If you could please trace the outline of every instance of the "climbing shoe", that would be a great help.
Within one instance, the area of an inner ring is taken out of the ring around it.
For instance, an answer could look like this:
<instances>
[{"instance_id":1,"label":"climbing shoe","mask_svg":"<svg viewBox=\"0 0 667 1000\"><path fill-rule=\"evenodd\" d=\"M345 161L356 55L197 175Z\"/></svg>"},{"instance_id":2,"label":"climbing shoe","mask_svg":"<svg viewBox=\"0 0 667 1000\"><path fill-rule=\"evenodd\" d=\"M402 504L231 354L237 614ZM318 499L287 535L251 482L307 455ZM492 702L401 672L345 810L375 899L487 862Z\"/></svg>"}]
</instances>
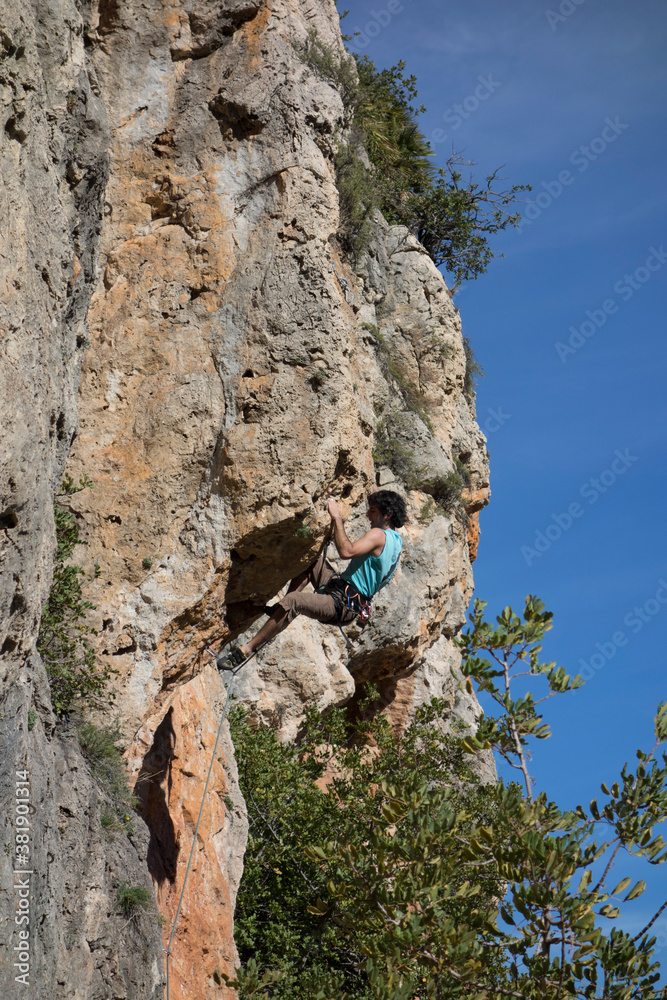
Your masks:
<instances>
[{"instance_id":1,"label":"climbing shoe","mask_svg":"<svg viewBox=\"0 0 667 1000\"><path fill-rule=\"evenodd\" d=\"M248 657L239 647L232 647L226 655L216 657L216 663L219 671L234 669L242 665Z\"/></svg>"}]
</instances>

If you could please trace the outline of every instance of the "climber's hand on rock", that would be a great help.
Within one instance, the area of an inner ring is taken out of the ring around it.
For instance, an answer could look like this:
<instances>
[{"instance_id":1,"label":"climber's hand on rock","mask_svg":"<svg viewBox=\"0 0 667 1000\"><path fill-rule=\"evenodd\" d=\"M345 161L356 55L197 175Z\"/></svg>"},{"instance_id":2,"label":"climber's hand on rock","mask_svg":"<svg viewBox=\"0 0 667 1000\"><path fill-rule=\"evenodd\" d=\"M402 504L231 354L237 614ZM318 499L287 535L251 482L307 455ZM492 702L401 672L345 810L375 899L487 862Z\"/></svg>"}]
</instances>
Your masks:
<instances>
[{"instance_id":1,"label":"climber's hand on rock","mask_svg":"<svg viewBox=\"0 0 667 1000\"><path fill-rule=\"evenodd\" d=\"M330 516L332 520L338 517L342 517L342 510L339 504L333 499L329 498L327 502L327 509Z\"/></svg>"}]
</instances>

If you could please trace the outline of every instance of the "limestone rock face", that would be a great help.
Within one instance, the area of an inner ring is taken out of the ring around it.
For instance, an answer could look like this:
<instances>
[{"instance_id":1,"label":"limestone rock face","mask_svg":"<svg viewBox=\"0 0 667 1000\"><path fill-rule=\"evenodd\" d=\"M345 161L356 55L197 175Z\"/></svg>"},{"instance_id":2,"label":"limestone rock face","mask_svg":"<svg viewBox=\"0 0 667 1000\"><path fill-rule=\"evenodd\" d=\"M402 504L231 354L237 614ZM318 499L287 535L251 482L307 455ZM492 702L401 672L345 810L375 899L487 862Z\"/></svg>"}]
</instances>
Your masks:
<instances>
[{"instance_id":1,"label":"limestone rock face","mask_svg":"<svg viewBox=\"0 0 667 1000\"><path fill-rule=\"evenodd\" d=\"M219 733L226 697L215 668L207 667L188 685L181 685L170 694L154 714L148 716L134 739L128 762L139 804L138 810L151 831L146 857L148 871L156 888L158 904L164 917L166 946L174 931L170 954L170 998L211 995L235 995L215 983L221 972L232 972L237 957L233 937L233 915L236 890L241 878L247 830L245 805L239 791L236 767L227 722ZM183 876L192 855L191 866L179 912ZM201 811L201 818L194 852L191 842ZM210 779L206 795L203 791L210 768Z\"/></svg>"},{"instance_id":2,"label":"limestone rock face","mask_svg":"<svg viewBox=\"0 0 667 1000\"><path fill-rule=\"evenodd\" d=\"M101 795L79 751L76 735L62 726L55 732L44 668L34 650L43 602L50 586L54 544L53 502L77 424L77 397L81 357L86 340L86 316L95 274L97 243L103 216L103 194L108 172L108 125L97 81L84 53L84 22L77 5L69 0L14 0L0 9L0 424L3 436L0 454L0 794L3 819L0 858L0 920L4 945L0 969L0 995L38 998L159 997L163 974L157 916L127 920L115 911L119 882L150 888L143 858L149 834L140 819L131 837L106 835L101 826ZM28 962L18 961L19 930L28 931Z\"/></svg>"},{"instance_id":3,"label":"limestone rock face","mask_svg":"<svg viewBox=\"0 0 667 1000\"><path fill-rule=\"evenodd\" d=\"M235 692L257 717L279 725L284 739L296 736L306 705L335 706L358 700L369 681L379 689L377 706L400 732L421 702L436 694L450 700L452 715L473 725L478 706L459 686L453 637L461 627L472 587L478 512L488 499L488 457L468 390L460 320L444 280L414 236L376 216L369 250L354 267L335 240L340 218L333 157L347 117L340 93L306 57L312 33L335 54L343 52L334 0L101 0L93 6L18 0L3 23L0 103L5 123L1 231L11 239L0 266L5 302L0 342L9 388L5 418L10 458L0 457L4 495L1 517L3 679L10 759L20 761L39 747L39 801L44 803L43 870L54 873L41 898L52 924L44 938L45 996L158 997L165 974L155 924L140 948L123 959L112 909L117 872L154 887L169 942L202 802L202 818L170 957L170 1000L231 995L219 982L235 965L232 919L247 832L227 724L213 753L226 692L207 652L255 630L262 610L316 556L328 526L326 497L341 499L350 537L363 533L366 496L379 485L405 493L410 513L399 574L377 598L371 625L347 630L352 650L338 631L300 618L239 675ZM135 841L103 845L90 778L72 742L55 738L43 668L32 652L54 548L51 503L69 450L68 474L95 484L70 500L87 543L74 556L87 571L99 654L117 670L116 701L139 805ZM454 471L467 478L463 501L444 513L432 500ZM77 822L66 813L67 863L56 860L57 816L75 801L88 804ZM66 891L79 871L76 904L86 915L62 922ZM26 715L31 693L40 720L29 734Z\"/></svg>"},{"instance_id":4,"label":"limestone rock face","mask_svg":"<svg viewBox=\"0 0 667 1000\"><path fill-rule=\"evenodd\" d=\"M31 0L3 4L0 14L0 274L0 359L3 391L0 395L0 415L4 446L0 451L0 638L3 689L12 681L15 668L32 648L45 593L49 587L53 546L53 495L59 485L77 422L76 400L82 351L86 340L86 316L94 275L95 252L102 216L102 199L107 173L107 122L93 70L87 67L84 51L83 21L73 0L44 4Z\"/></svg>"},{"instance_id":5,"label":"limestone rock face","mask_svg":"<svg viewBox=\"0 0 667 1000\"><path fill-rule=\"evenodd\" d=\"M101 823L104 812L112 813L79 750L76 731L60 724L57 737L48 725L48 711L42 703L37 723L30 733L22 723L3 745L3 803L9 847L16 852L15 832L22 833L26 827L16 825L14 790L26 771L30 795L30 868L22 868L10 854L11 867L3 863L2 919L7 943L0 974L3 996L14 996L20 988L37 1000L89 1000L94 997L157 1000L163 996L164 974L158 914L154 905L127 915L119 910L118 892L123 885L154 894L145 863L150 838L144 822L133 814L125 828L113 833ZM15 967L16 916L22 917L19 890L23 884L29 893L29 979L16 983L15 977L26 970ZM11 720L20 719L24 713L18 701L26 691L17 685L3 705Z\"/></svg>"}]
</instances>

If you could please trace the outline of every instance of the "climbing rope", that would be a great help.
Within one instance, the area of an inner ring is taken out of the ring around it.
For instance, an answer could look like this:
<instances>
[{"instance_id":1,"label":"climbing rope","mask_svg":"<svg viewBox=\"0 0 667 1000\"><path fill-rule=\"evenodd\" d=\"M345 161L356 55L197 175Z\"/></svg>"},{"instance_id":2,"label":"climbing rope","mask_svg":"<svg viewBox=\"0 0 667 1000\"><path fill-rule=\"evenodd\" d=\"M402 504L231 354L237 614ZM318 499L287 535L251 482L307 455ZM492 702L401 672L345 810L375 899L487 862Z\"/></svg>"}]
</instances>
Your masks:
<instances>
[{"instance_id":1,"label":"climbing rope","mask_svg":"<svg viewBox=\"0 0 667 1000\"><path fill-rule=\"evenodd\" d=\"M193 837L192 845L179 900L167 948L163 950L166 956L166 1000L170 1000L170 960L171 948L181 908L197 841L198 832L203 813L205 801L218 745L227 713L231 695L236 675L250 660L254 658L263 646L261 646L247 657L239 666L231 670L231 678L227 690L227 695L214 746L201 803L199 814ZM217 654L207 647L208 652L217 659Z\"/></svg>"}]
</instances>

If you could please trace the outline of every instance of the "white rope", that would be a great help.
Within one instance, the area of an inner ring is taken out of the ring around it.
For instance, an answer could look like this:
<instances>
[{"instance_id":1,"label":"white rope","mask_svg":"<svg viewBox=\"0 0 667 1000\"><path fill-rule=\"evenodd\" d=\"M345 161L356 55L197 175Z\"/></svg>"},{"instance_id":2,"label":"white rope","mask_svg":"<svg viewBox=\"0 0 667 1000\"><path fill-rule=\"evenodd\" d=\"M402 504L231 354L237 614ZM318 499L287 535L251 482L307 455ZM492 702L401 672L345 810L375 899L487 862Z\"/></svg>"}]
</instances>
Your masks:
<instances>
[{"instance_id":1,"label":"white rope","mask_svg":"<svg viewBox=\"0 0 667 1000\"><path fill-rule=\"evenodd\" d=\"M227 691L227 696L222 716L220 721L203 794L198 818L194 833L192 845L180 896L167 948L163 949L166 956L166 1000L170 1000L170 960L171 948L184 896L185 889L191 866L197 841L198 832L202 817L207 792L219 742L227 712L234 683L237 672L253 658L259 650L256 650L249 656L235 669L231 671L232 675ZM212 650L208 650L214 657L219 658Z\"/></svg>"}]
</instances>

